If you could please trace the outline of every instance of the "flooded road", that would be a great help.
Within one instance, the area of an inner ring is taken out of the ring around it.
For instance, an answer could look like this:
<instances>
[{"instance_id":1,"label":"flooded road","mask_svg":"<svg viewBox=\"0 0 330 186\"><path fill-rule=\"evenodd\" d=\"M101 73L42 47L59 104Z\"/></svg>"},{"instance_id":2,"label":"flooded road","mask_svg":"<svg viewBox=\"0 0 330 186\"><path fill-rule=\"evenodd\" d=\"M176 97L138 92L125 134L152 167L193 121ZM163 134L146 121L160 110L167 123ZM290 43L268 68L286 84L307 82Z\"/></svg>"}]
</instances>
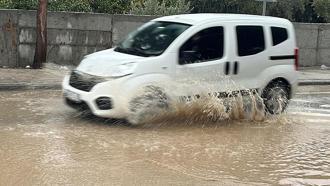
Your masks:
<instances>
[{"instance_id":1,"label":"flooded road","mask_svg":"<svg viewBox=\"0 0 330 186\"><path fill-rule=\"evenodd\" d=\"M269 118L262 122L236 121L225 121L220 123L200 124L196 123L188 124L180 122L174 123L151 124L146 126L130 127L123 123L103 119L83 117L63 104L60 91L4 92L0 92L0 185L51 185L55 184L90 185L201 185L330 185L330 91L326 88L303 87L293 100L287 113L277 118Z\"/></svg>"}]
</instances>

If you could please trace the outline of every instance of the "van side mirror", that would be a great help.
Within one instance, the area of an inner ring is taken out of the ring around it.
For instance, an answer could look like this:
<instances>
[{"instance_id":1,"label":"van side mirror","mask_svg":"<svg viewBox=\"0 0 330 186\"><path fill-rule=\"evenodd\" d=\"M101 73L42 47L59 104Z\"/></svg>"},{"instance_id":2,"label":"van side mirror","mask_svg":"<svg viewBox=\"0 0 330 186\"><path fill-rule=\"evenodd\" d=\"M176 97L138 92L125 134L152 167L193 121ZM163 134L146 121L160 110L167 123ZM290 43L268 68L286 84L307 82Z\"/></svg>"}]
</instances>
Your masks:
<instances>
[{"instance_id":1,"label":"van side mirror","mask_svg":"<svg viewBox=\"0 0 330 186\"><path fill-rule=\"evenodd\" d=\"M180 51L179 60L179 64L183 65L186 64L190 64L196 62L199 58L199 53L195 51Z\"/></svg>"}]
</instances>

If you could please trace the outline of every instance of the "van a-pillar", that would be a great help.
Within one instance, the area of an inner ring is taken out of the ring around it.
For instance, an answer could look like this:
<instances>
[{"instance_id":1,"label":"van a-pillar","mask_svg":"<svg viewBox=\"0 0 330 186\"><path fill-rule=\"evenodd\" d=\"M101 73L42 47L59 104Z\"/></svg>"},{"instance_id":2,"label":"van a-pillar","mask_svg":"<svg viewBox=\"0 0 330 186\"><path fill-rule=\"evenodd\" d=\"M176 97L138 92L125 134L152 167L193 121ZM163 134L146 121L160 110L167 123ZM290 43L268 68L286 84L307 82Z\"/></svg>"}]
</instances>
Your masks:
<instances>
[{"instance_id":1,"label":"van a-pillar","mask_svg":"<svg viewBox=\"0 0 330 186\"><path fill-rule=\"evenodd\" d=\"M36 39L36 44L34 60L32 65L33 69L39 69L42 67L42 63L46 62L47 52L47 0L39 0L39 2L37 14L37 20Z\"/></svg>"}]
</instances>

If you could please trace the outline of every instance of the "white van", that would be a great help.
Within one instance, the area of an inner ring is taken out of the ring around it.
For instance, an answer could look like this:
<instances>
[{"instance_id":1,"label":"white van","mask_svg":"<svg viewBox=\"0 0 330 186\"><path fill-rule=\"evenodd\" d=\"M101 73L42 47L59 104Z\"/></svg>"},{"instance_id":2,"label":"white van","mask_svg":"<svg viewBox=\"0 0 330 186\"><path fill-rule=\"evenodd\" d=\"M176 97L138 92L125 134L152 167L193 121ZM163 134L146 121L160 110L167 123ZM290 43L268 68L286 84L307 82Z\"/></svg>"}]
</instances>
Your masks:
<instances>
[{"instance_id":1,"label":"white van","mask_svg":"<svg viewBox=\"0 0 330 186\"><path fill-rule=\"evenodd\" d=\"M266 110L271 114L278 114L284 110L296 87L298 75L298 49L296 45L294 28L291 22L285 19L272 17L234 14L186 14L161 17L148 22L130 34L117 46L111 49L101 51L85 56L77 68L69 75L65 77L63 84L64 97L67 104L72 107L81 109L89 109L93 114L101 117L129 119L128 115L132 111L131 102L137 90L161 82L168 82L186 79L191 76L202 83L221 83L220 78L228 77L246 89L256 90L264 100ZM156 87L155 91L161 91Z\"/></svg>"}]
</instances>

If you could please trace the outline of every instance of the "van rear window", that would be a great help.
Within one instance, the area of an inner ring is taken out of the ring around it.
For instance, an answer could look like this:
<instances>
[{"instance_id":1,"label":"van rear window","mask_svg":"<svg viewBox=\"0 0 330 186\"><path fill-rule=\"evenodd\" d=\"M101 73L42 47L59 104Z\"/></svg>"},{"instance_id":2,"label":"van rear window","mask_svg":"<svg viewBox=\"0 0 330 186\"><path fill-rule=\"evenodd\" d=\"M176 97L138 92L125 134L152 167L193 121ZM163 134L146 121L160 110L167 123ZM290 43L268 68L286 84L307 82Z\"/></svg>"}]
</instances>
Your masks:
<instances>
[{"instance_id":1,"label":"van rear window","mask_svg":"<svg viewBox=\"0 0 330 186\"><path fill-rule=\"evenodd\" d=\"M279 27L271 27L272 37L273 42L273 46L275 46L287 40L288 38L288 34L287 29Z\"/></svg>"},{"instance_id":2,"label":"van rear window","mask_svg":"<svg viewBox=\"0 0 330 186\"><path fill-rule=\"evenodd\" d=\"M261 52L265 50L265 41L263 27L261 26L254 26L246 25L248 26L243 25L245 26L237 26L236 29L237 35L238 55L241 56L245 56L254 55Z\"/></svg>"}]
</instances>

